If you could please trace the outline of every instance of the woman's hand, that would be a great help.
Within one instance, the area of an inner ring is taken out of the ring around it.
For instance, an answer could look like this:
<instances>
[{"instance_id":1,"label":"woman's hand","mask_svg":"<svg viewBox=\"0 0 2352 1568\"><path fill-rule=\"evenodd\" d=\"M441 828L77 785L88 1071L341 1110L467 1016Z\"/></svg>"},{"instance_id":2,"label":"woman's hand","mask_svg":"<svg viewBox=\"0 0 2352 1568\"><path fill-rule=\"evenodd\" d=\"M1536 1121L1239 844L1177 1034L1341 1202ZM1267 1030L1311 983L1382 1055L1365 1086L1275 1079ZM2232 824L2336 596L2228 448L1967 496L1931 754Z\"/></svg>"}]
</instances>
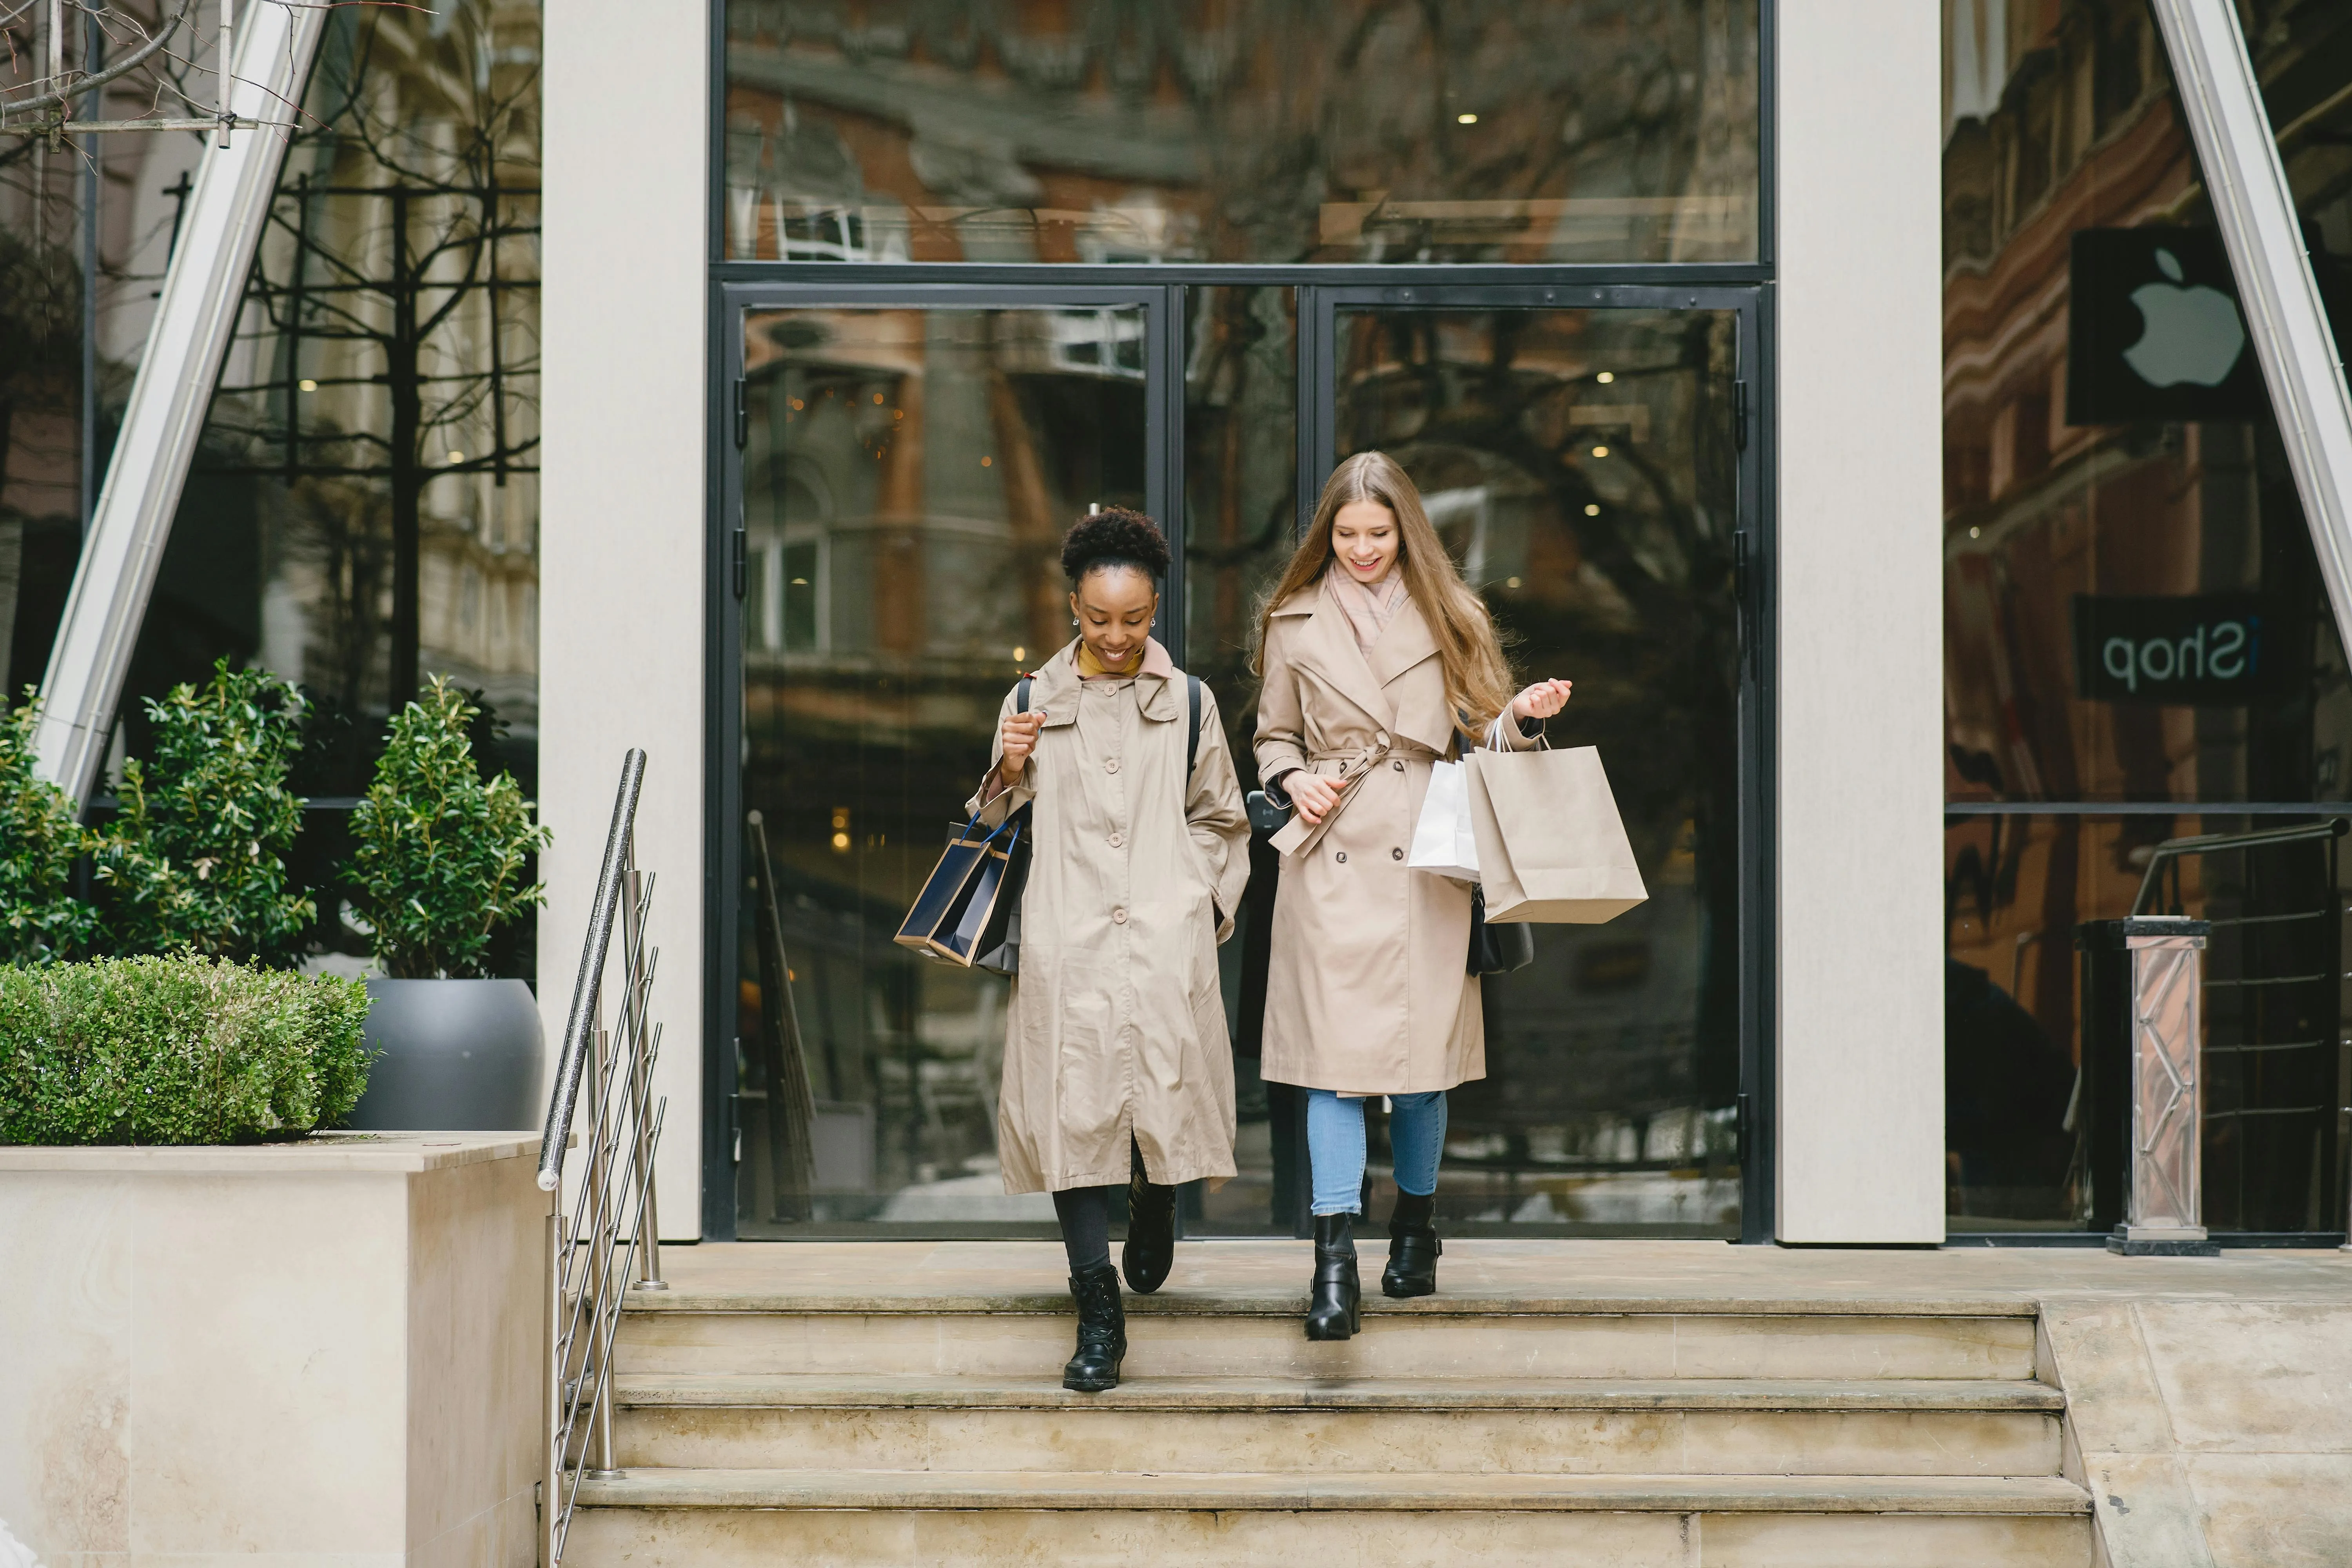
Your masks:
<instances>
[{"instance_id":1,"label":"woman's hand","mask_svg":"<svg viewBox=\"0 0 2352 1568\"><path fill-rule=\"evenodd\" d=\"M1538 682L1528 687L1513 699L1508 711L1515 720L1547 719L1558 713L1569 701L1572 688L1572 681L1554 679Z\"/></svg>"},{"instance_id":2,"label":"woman's hand","mask_svg":"<svg viewBox=\"0 0 2352 1568\"><path fill-rule=\"evenodd\" d=\"M1297 769L1281 776L1278 783L1290 798L1299 816L1309 826L1317 825L1338 801L1344 786L1338 782L1311 773L1303 769Z\"/></svg>"},{"instance_id":3,"label":"woman's hand","mask_svg":"<svg viewBox=\"0 0 2352 1568\"><path fill-rule=\"evenodd\" d=\"M1046 714L1044 709L1006 715L1001 724L1002 756L999 772L1006 786L1010 787L1018 782L1034 749L1036 739Z\"/></svg>"}]
</instances>

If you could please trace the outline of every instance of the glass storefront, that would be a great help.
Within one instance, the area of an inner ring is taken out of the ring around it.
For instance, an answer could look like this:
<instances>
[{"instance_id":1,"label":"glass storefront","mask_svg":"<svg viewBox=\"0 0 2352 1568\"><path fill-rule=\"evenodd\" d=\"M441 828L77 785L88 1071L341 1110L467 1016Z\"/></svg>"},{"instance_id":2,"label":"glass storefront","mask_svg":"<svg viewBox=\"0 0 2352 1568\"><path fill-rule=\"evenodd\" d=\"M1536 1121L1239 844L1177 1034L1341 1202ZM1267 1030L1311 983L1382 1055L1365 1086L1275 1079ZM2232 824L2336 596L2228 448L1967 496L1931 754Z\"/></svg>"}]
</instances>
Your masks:
<instances>
[{"instance_id":1,"label":"glass storefront","mask_svg":"<svg viewBox=\"0 0 2352 1568\"><path fill-rule=\"evenodd\" d=\"M714 117L714 264L737 426L713 559L737 668L713 722L730 755L720 985L731 997L730 1217L741 1236L1018 1233L1051 1227L1049 1205L1002 1194L992 1144L1004 983L919 960L887 940L982 764L1005 686L1068 637L1052 546L1091 501L1139 503L1164 522L1175 554L1160 636L1217 693L1245 789L1254 786L1256 616L1332 464L1369 446L1394 452L1423 485L1449 546L1493 607L1521 672L1580 681L1561 741L1604 748L1654 899L1608 927L1542 929L1537 966L1488 987L1490 1078L1457 1094L1443 1201L1457 1231L1736 1235L1753 1218L1741 1108L1758 1076L1752 744L1764 659L1743 616L1741 548L1762 552L1756 466L1745 453L1761 314L1761 13L1753 0L1476 5L931 5L740 0L725 8L725 96ZM1236 1180L1183 1195L1187 1235L1290 1235L1304 1215L1302 1095L1257 1073L1276 856L1261 840L1234 937L1219 950L1240 1108ZM770 1088L806 1078L814 1125L768 1116ZM1733 283L1686 284L1685 263L1745 264ZM1446 279L1465 263L1489 264L1475 296ZM1572 263L1617 267L1600 289ZM1373 1183L1387 1179L1377 1117Z\"/></svg>"},{"instance_id":2,"label":"glass storefront","mask_svg":"<svg viewBox=\"0 0 2352 1568\"><path fill-rule=\"evenodd\" d=\"M1532 0L1422 7L1344 0L1233 6L1108 0L922 5L908 0L738 0L727 7L723 251L728 259L900 262L1704 262L1755 260L1759 236L1759 22L1756 0Z\"/></svg>"},{"instance_id":3,"label":"glass storefront","mask_svg":"<svg viewBox=\"0 0 2352 1568\"><path fill-rule=\"evenodd\" d=\"M2170 838L2265 830L2352 808L2352 681L2155 20L2142 0L2101 0L2056 18L1984 3L1949 6L1944 161L1948 1223L1956 1232L2085 1228L2095 1207L2081 1138L2079 923L2128 913L2155 847ZM2310 1233L2343 1228L2344 965L2336 961L2346 895L2332 839L2191 856L2161 902L2216 921L2207 968L2206 1223L2218 1231ZM2352 22L2338 6L2256 5L2248 26L2323 282L2343 276L2351 168L2329 135L2352 81Z\"/></svg>"}]
</instances>

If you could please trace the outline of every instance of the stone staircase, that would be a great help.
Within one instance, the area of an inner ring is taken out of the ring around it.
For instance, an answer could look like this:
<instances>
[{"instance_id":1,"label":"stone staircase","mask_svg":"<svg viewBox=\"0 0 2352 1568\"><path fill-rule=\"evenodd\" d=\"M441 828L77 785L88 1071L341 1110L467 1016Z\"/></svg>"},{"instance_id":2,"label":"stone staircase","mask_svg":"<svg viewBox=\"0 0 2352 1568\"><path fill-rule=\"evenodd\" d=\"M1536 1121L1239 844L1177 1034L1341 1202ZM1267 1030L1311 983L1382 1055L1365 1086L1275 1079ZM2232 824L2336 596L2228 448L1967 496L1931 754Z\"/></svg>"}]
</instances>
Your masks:
<instances>
[{"instance_id":1,"label":"stone staircase","mask_svg":"<svg viewBox=\"0 0 2352 1568\"><path fill-rule=\"evenodd\" d=\"M583 1484L565 1568L919 1563L1411 1565L1516 1563L1819 1568L2086 1568L2094 1557L2087 1494L2061 1476L2063 1395L2037 1377L2033 1309L2007 1301L1543 1298L1491 1292L1367 1304L1364 1333L1349 1342L1310 1344L1298 1327L1304 1291L1190 1289L1131 1300L1125 1384L1108 1395L1075 1395L1057 1386L1072 1332L1066 1297L1020 1291L866 1292L851 1281L782 1290L692 1282L634 1303L623 1328L615 1432L621 1475Z\"/></svg>"}]
</instances>

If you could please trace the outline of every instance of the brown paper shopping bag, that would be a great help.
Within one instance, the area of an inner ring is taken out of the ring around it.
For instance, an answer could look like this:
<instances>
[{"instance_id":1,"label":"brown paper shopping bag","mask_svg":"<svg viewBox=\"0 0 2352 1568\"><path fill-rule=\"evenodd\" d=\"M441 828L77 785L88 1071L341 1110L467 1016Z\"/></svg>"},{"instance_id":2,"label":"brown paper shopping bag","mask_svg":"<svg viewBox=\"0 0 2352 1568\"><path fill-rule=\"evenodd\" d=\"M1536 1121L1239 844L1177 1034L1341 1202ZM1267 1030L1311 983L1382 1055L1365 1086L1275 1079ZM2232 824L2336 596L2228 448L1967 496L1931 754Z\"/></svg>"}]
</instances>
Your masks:
<instances>
[{"instance_id":1,"label":"brown paper shopping bag","mask_svg":"<svg viewBox=\"0 0 2352 1568\"><path fill-rule=\"evenodd\" d=\"M1581 747L1559 751L1473 751L1465 756L1469 806L1488 922L1602 923L1645 900L1647 895L1596 748Z\"/></svg>"}]
</instances>

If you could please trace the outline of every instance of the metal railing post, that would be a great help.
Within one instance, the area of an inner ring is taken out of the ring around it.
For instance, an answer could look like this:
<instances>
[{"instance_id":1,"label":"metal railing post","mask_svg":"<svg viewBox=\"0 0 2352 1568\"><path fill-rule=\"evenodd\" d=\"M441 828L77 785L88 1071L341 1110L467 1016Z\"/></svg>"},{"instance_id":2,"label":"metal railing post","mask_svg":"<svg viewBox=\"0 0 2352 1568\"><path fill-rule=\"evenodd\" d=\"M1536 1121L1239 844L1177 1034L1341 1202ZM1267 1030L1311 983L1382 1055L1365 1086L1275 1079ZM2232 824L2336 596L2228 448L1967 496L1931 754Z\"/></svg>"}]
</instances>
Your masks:
<instances>
[{"instance_id":1,"label":"metal railing post","mask_svg":"<svg viewBox=\"0 0 2352 1568\"><path fill-rule=\"evenodd\" d=\"M2126 1177L2124 1222L2108 1242L2109 1250L2127 1256L2210 1256L2218 1252L2201 1221L2201 962L2210 927L2200 920L2141 917L2122 921L2121 942L2129 965L2128 1163Z\"/></svg>"},{"instance_id":2,"label":"metal railing post","mask_svg":"<svg viewBox=\"0 0 2352 1568\"><path fill-rule=\"evenodd\" d=\"M542 1363L546 1382L543 1407L544 1424L538 1519L539 1568L555 1568L562 1551L558 1525L562 1516L562 1489L564 1468L562 1405L566 1396L566 1342L563 1331L564 1304L563 1284L567 1247L560 1194L553 1199L546 1221L545 1341Z\"/></svg>"}]
</instances>

